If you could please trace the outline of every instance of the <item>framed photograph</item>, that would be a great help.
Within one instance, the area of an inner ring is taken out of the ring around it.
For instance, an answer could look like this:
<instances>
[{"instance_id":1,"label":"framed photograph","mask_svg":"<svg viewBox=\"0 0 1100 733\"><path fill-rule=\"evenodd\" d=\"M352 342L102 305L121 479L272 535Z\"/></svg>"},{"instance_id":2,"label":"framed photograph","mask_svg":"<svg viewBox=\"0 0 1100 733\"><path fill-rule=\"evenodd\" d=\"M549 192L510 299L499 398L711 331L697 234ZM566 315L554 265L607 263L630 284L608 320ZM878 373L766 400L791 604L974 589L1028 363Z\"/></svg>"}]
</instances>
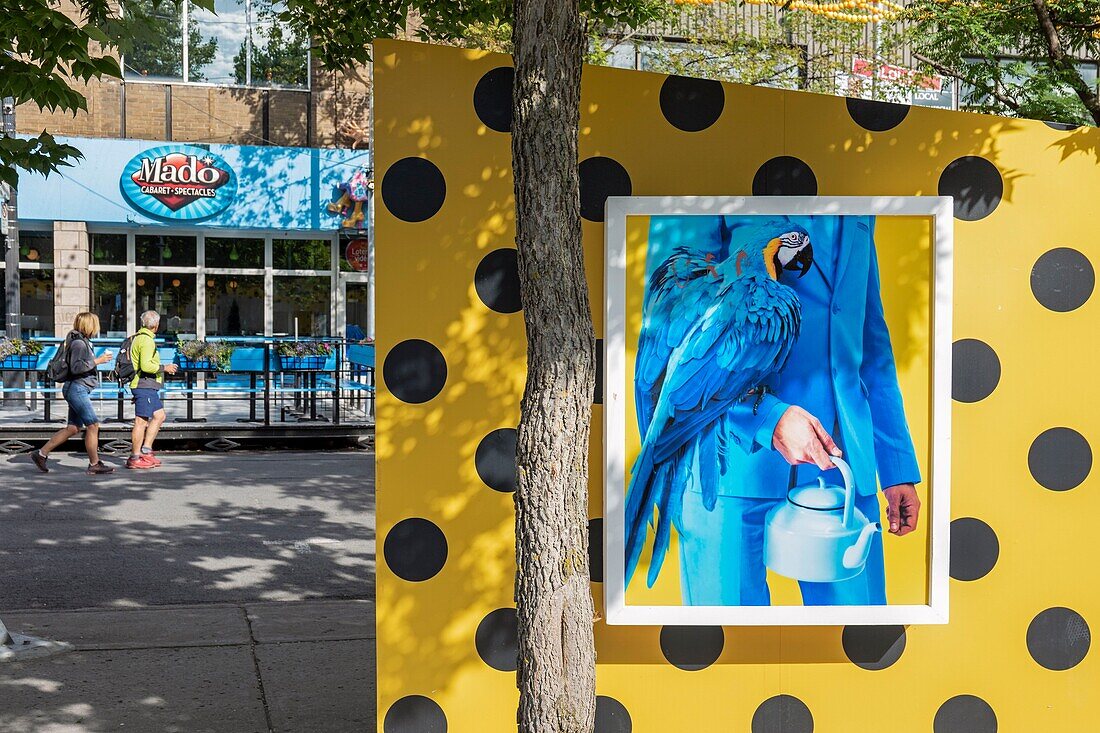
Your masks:
<instances>
[{"instance_id":1,"label":"framed photograph","mask_svg":"<svg viewBox=\"0 0 1100 733\"><path fill-rule=\"evenodd\" d=\"M608 624L751 625L943 624L948 620L952 251L952 200L948 197L611 197L606 203L605 476L605 599Z\"/></svg>"}]
</instances>

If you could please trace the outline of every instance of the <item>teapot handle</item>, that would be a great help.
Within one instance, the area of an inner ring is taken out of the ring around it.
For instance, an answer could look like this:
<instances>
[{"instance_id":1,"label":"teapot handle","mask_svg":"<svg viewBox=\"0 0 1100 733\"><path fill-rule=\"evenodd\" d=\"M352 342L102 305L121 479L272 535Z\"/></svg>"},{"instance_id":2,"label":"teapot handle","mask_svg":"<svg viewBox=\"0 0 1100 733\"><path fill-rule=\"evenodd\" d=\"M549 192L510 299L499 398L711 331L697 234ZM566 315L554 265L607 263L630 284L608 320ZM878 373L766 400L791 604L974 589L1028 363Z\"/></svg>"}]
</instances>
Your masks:
<instances>
[{"instance_id":1,"label":"teapot handle","mask_svg":"<svg viewBox=\"0 0 1100 733\"><path fill-rule=\"evenodd\" d=\"M835 456L830 458L840 471L844 481L845 495L843 514L843 524L846 528L851 526L854 513L854 498L853 494L854 484L854 480L852 472L848 464L840 458Z\"/></svg>"}]
</instances>

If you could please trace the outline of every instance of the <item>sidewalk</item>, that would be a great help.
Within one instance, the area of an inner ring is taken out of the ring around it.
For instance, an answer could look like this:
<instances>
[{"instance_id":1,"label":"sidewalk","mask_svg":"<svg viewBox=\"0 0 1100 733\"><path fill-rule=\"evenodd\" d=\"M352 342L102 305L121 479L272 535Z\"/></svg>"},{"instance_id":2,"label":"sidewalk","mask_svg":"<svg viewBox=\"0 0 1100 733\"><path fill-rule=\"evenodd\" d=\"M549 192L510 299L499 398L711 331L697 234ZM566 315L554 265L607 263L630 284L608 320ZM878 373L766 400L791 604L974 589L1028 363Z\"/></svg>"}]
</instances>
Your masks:
<instances>
[{"instance_id":1,"label":"sidewalk","mask_svg":"<svg viewBox=\"0 0 1100 733\"><path fill-rule=\"evenodd\" d=\"M374 604L370 601L323 600L157 607L116 610L36 611L3 614L4 622L21 632L74 644L75 651L46 659L0 665L0 730L9 733L95 733L120 730L143 733L345 733L375 730L374 644Z\"/></svg>"}]
</instances>

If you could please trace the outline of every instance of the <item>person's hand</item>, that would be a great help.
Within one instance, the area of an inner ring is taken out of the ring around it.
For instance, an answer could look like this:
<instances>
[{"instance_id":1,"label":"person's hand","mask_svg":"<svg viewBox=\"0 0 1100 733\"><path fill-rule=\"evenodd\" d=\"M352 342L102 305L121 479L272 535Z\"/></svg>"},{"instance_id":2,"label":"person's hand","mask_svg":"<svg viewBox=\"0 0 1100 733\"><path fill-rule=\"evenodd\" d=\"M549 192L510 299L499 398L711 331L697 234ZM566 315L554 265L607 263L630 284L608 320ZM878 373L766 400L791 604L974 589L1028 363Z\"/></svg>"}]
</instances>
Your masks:
<instances>
[{"instance_id":1,"label":"person's hand","mask_svg":"<svg viewBox=\"0 0 1100 733\"><path fill-rule=\"evenodd\" d=\"M813 463L823 470L834 467L831 456L841 457L842 453L818 419L800 407L791 404L784 413L777 424L773 434L773 446L789 464L793 465Z\"/></svg>"},{"instance_id":2,"label":"person's hand","mask_svg":"<svg viewBox=\"0 0 1100 733\"><path fill-rule=\"evenodd\" d=\"M99 357L95 359L95 363L98 365L104 364L110 362L114 357L113 351L107 350Z\"/></svg>"},{"instance_id":3,"label":"person's hand","mask_svg":"<svg viewBox=\"0 0 1100 733\"><path fill-rule=\"evenodd\" d=\"M890 534L902 537L916 530L916 518L921 512L921 500L916 498L916 486L910 483L900 483L882 490L882 493L887 495L887 520L890 524Z\"/></svg>"},{"instance_id":4,"label":"person's hand","mask_svg":"<svg viewBox=\"0 0 1100 733\"><path fill-rule=\"evenodd\" d=\"M920 505L914 484L906 483L888 487L883 490L887 500L887 516L890 533L900 536L904 536L916 529Z\"/></svg>"},{"instance_id":5,"label":"person's hand","mask_svg":"<svg viewBox=\"0 0 1100 733\"><path fill-rule=\"evenodd\" d=\"M173 375L177 373L178 369L178 365L172 364L168 364L163 367L166 374Z\"/></svg>"}]
</instances>

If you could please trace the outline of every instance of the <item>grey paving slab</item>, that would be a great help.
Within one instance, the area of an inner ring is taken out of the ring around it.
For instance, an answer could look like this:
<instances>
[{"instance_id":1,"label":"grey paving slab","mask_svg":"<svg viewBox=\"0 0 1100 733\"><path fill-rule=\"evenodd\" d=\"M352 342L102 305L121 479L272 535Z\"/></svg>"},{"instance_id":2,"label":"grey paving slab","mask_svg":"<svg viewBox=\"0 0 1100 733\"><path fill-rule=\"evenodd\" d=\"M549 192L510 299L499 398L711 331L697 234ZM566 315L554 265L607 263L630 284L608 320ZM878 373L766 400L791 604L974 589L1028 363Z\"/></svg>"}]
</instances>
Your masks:
<instances>
[{"instance_id":1,"label":"grey paving slab","mask_svg":"<svg viewBox=\"0 0 1100 733\"><path fill-rule=\"evenodd\" d=\"M266 694L273 730L278 733L356 733L376 730L375 687L374 677L375 649L373 640L267 644L256 646L256 653Z\"/></svg>"},{"instance_id":2,"label":"grey paving slab","mask_svg":"<svg viewBox=\"0 0 1100 733\"><path fill-rule=\"evenodd\" d=\"M0 666L0 729L6 733L104 733L108 731L133 731L137 733L266 733L268 729L250 649L246 646L193 649L116 651L80 651L40 660Z\"/></svg>"},{"instance_id":3,"label":"grey paving slab","mask_svg":"<svg viewBox=\"0 0 1100 733\"><path fill-rule=\"evenodd\" d=\"M37 613L3 613L4 624L25 634L69 643L80 650L202 646L235 644L247 645L250 641L247 623L242 608L231 606L208 606L203 607L160 609L135 609L120 611L98 610Z\"/></svg>"},{"instance_id":4,"label":"grey paving slab","mask_svg":"<svg viewBox=\"0 0 1100 733\"><path fill-rule=\"evenodd\" d=\"M319 602L249 604L245 606L251 625L253 637L260 644L277 642L367 639L375 637L375 607L373 601L330 601Z\"/></svg>"}]
</instances>

